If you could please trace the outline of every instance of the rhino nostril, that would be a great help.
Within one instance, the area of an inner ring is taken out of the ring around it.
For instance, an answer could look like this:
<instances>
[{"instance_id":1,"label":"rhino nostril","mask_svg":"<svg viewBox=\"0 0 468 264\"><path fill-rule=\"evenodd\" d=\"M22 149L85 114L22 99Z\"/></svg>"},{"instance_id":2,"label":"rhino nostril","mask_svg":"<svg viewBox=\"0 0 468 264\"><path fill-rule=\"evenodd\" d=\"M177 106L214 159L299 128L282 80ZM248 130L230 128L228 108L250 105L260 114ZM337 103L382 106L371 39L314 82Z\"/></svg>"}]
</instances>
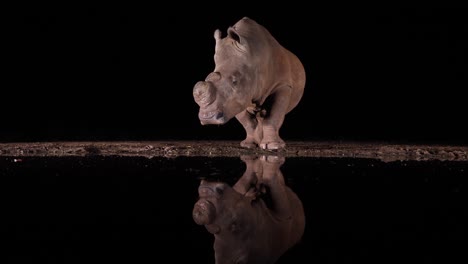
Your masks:
<instances>
[{"instance_id":1,"label":"rhino nostril","mask_svg":"<svg viewBox=\"0 0 468 264\"><path fill-rule=\"evenodd\" d=\"M224 114L222 112L218 112L215 117L215 119L219 119L223 118Z\"/></svg>"},{"instance_id":2,"label":"rhino nostril","mask_svg":"<svg viewBox=\"0 0 468 264\"><path fill-rule=\"evenodd\" d=\"M222 195L224 191L224 188L220 186L216 186L215 189L216 193L220 195Z\"/></svg>"}]
</instances>

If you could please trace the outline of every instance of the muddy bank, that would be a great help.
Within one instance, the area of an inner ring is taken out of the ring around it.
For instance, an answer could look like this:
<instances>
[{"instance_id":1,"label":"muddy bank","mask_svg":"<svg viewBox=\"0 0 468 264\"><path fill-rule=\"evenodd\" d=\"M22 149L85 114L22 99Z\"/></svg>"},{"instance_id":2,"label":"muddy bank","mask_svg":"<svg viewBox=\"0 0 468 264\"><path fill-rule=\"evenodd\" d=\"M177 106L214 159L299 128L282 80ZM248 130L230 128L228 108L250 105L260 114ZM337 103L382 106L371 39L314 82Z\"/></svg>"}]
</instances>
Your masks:
<instances>
[{"instance_id":1,"label":"muddy bank","mask_svg":"<svg viewBox=\"0 0 468 264\"><path fill-rule=\"evenodd\" d=\"M333 157L372 158L384 161L407 160L453 160L468 161L468 146L426 145L383 144L385 143L333 142L289 141L285 150L277 151L270 151L258 149L245 149L240 147L238 141L139 141L137 142L49 142L27 143L0 143L0 156L18 157L35 156L87 156L91 155L114 156L172 157L183 156L226 157L237 157L243 155L280 155L286 157Z\"/></svg>"}]
</instances>

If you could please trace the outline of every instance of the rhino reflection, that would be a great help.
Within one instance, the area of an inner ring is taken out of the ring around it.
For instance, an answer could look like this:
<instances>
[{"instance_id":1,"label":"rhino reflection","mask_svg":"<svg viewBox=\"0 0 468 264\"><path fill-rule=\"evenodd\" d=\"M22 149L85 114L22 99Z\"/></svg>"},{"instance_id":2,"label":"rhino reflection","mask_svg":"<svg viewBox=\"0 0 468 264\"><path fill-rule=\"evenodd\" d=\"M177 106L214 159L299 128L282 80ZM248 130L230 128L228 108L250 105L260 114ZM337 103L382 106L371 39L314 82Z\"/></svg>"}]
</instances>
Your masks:
<instances>
[{"instance_id":1,"label":"rhino reflection","mask_svg":"<svg viewBox=\"0 0 468 264\"><path fill-rule=\"evenodd\" d=\"M204 225L209 232L215 236L214 244L215 258L216 263L273 263L290 248L300 241L305 227L305 217L302 203L294 192L286 185L279 167L284 163L284 159L274 156L264 157L259 158L253 157L241 157L246 165L245 173L232 187L224 182L201 180L198 190L199 199L195 204L193 210L193 220L200 225Z\"/></svg>"}]
</instances>

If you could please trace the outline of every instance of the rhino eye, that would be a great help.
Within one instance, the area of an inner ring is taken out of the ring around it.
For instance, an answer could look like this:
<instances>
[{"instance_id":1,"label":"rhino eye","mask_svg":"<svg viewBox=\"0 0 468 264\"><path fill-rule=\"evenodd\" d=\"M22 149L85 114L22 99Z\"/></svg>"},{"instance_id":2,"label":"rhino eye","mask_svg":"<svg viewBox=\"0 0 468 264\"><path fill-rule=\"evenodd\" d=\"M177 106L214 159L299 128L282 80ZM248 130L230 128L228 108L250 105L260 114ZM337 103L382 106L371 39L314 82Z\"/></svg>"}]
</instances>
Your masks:
<instances>
[{"instance_id":1,"label":"rhino eye","mask_svg":"<svg viewBox=\"0 0 468 264\"><path fill-rule=\"evenodd\" d=\"M239 228L238 224L234 222L234 224L233 222L230 226L230 231L234 233L238 233L239 232Z\"/></svg>"},{"instance_id":2,"label":"rhino eye","mask_svg":"<svg viewBox=\"0 0 468 264\"><path fill-rule=\"evenodd\" d=\"M243 228L241 223L236 219L235 218L231 224L230 224L229 228L230 232L234 233L232 234L237 234L241 232Z\"/></svg>"},{"instance_id":3,"label":"rhino eye","mask_svg":"<svg viewBox=\"0 0 468 264\"><path fill-rule=\"evenodd\" d=\"M236 86L238 82L237 78L234 76L233 76L231 80L232 84L232 85Z\"/></svg>"}]
</instances>

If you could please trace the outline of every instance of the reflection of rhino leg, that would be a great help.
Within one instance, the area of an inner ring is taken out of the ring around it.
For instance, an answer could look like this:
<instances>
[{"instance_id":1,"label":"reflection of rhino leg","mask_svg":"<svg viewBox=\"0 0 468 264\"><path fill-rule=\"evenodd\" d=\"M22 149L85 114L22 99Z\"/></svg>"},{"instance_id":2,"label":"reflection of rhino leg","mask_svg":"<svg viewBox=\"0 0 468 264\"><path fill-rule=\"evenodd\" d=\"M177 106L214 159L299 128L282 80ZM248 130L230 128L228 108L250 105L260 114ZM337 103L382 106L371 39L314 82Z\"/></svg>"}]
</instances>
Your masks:
<instances>
[{"instance_id":1,"label":"reflection of rhino leg","mask_svg":"<svg viewBox=\"0 0 468 264\"><path fill-rule=\"evenodd\" d=\"M261 159L262 163L263 173L262 178L265 185L269 188L272 201L272 211L276 217L280 220L288 220L292 218L291 203L289 199L288 190L282 173L281 172L280 168L283 163L285 159L283 157L273 156L263 156Z\"/></svg>"},{"instance_id":2,"label":"reflection of rhino leg","mask_svg":"<svg viewBox=\"0 0 468 264\"><path fill-rule=\"evenodd\" d=\"M259 124L255 116L247 111L248 110L245 110L235 116L238 120L243 126L246 132L246 139L239 144L243 147L248 148L253 148L257 147L260 143L262 138L262 132L261 128L259 131Z\"/></svg>"},{"instance_id":3,"label":"reflection of rhino leg","mask_svg":"<svg viewBox=\"0 0 468 264\"><path fill-rule=\"evenodd\" d=\"M263 122L263 138L259 146L263 149L281 149L285 147L285 142L280 138L279 134L279 130L283 123L284 119L289 107L291 94L291 88L288 86L283 86L271 95L271 107L265 118Z\"/></svg>"},{"instance_id":4,"label":"reflection of rhino leg","mask_svg":"<svg viewBox=\"0 0 468 264\"><path fill-rule=\"evenodd\" d=\"M246 165L245 171L241 178L234 184L233 189L247 197L250 197L254 199L259 195L262 190L261 189L260 185L262 172L262 168L261 164L256 156L241 156L241 158Z\"/></svg>"}]
</instances>

